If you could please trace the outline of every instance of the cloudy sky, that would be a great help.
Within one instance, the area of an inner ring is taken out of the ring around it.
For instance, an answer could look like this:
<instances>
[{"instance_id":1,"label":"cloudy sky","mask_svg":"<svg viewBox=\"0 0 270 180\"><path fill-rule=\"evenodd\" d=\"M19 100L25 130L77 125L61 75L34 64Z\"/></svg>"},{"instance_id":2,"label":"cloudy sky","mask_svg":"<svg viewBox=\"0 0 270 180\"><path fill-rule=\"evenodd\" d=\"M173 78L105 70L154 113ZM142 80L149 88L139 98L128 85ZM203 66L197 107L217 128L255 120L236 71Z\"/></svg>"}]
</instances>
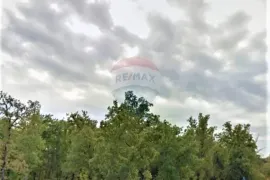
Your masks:
<instances>
[{"instance_id":1,"label":"cloudy sky","mask_svg":"<svg viewBox=\"0 0 270 180\"><path fill-rule=\"evenodd\" d=\"M26 1L12 0L3 4L2 34L2 80L2 89L15 97L25 101L29 99L41 101L43 111L61 117L67 112L85 109L96 119L102 119L108 105L112 103L113 98L110 89L110 84L112 80L109 69L114 61L123 58L138 55L152 60L158 67L163 77L163 87L167 93L162 97L156 97L153 112L158 112L161 116L178 125L185 125L189 116L196 116L200 112L211 115L211 125L221 126L224 122L229 121L233 123L250 123L254 134L259 137L258 143L263 153L270 153L270 149L266 150L266 145L270 138L267 134L266 108L267 104L266 78L267 66L265 59L266 47L266 17L265 2L261 0L195 0L191 1L183 0L124 0L102 1L66 0Z\"/></svg>"}]
</instances>

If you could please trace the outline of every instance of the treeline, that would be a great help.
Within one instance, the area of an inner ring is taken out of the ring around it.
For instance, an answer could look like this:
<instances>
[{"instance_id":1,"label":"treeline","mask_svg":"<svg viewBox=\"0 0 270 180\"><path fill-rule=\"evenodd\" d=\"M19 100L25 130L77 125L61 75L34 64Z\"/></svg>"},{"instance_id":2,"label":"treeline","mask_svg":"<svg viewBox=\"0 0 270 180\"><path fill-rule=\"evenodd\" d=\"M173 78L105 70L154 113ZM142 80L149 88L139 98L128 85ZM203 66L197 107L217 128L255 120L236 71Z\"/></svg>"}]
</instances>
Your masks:
<instances>
[{"instance_id":1,"label":"treeline","mask_svg":"<svg viewBox=\"0 0 270 180\"><path fill-rule=\"evenodd\" d=\"M189 125L184 128L173 125L165 120L161 120L159 116L150 112L151 103L142 98L138 98L131 92L125 93L125 102L119 105L115 100L109 108L105 119L99 123L89 117L86 111L72 113L68 114L65 120L56 119L51 115L40 114L40 104L36 101L30 101L25 104L1 91L0 109L1 117L0 126L1 180L7 179L15 180L116 180L234 180L246 179L247 180L264 180L270 177L270 158L263 159L258 155L256 143L250 132L250 124L239 124L234 126L229 122L225 122L222 133L215 133L216 128L208 125L210 116L199 114L197 119L190 117L188 121Z\"/></svg>"}]
</instances>

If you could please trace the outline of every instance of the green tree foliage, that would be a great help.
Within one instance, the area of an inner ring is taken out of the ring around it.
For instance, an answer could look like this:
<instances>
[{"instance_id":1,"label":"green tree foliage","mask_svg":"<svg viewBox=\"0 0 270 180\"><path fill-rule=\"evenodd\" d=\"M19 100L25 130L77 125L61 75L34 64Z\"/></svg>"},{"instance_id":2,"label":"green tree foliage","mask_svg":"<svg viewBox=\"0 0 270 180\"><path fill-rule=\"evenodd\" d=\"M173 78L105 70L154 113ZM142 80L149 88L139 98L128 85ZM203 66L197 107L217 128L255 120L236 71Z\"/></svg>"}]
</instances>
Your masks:
<instances>
[{"instance_id":1,"label":"green tree foliage","mask_svg":"<svg viewBox=\"0 0 270 180\"><path fill-rule=\"evenodd\" d=\"M29 101L27 105L1 91L0 111L1 115L0 127L1 179L18 180L22 179L35 180L181 180L239 180L244 177L248 180L257 180L270 178L270 162L269 158L262 159L257 153L257 145L250 132L250 124L239 124L234 126L229 122L225 123L222 132L216 134L216 127L209 125L210 116L199 113L197 119L192 117L188 118L188 127L179 127L161 119L159 115L151 113L150 109L153 105L143 98L138 98L131 92L125 93L125 101L120 104L116 101L110 106L104 120L99 123L95 120L90 118L86 111L71 113L63 120L56 119L51 115L40 114L40 106L38 102Z\"/></svg>"}]
</instances>

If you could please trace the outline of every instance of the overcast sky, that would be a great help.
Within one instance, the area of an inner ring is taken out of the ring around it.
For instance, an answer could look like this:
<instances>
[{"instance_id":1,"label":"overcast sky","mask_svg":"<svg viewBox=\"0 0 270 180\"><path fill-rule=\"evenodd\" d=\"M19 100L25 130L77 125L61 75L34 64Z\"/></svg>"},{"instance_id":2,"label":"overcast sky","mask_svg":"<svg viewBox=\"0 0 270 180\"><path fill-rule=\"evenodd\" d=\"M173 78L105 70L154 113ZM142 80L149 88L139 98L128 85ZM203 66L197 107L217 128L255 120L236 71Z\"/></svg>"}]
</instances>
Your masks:
<instances>
[{"instance_id":1,"label":"overcast sky","mask_svg":"<svg viewBox=\"0 0 270 180\"><path fill-rule=\"evenodd\" d=\"M156 98L153 110L171 122L181 126L186 125L186 119L190 116L197 116L199 112L211 115L211 125L215 125L221 128L223 123L230 120L233 124L240 123L250 123L255 136L259 135L258 145L266 151L266 145L270 138L267 134L266 110L267 104L266 78L267 66L265 59L266 47L266 13L264 0L195 0L191 1L183 0L122 0L86 2L82 0L29 0L22 3L18 0L12 0L3 4L2 51L2 89L15 97L25 101L29 99L41 101L43 112L55 114L58 118L68 112L85 109L96 119L102 119L107 107L112 104L113 98L110 89L111 78L109 70L113 62L121 58L138 55L152 60L158 67L163 77L163 86L167 93L166 96Z\"/></svg>"}]
</instances>

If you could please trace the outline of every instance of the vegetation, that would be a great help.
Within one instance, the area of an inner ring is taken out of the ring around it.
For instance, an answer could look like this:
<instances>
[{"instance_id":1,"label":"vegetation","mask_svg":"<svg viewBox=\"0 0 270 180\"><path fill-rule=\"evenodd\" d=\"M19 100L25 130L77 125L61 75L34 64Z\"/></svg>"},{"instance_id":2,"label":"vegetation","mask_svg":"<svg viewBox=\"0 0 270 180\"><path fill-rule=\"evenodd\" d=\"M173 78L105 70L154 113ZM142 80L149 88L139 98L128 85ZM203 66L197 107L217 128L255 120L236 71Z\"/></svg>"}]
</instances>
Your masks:
<instances>
[{"instance_id":1,"label":"vegetation","mask_svg":"<svg viewBox=\"0 0 270 180\"><path fill-rule=\"evenodd\" d=\"M109 108L105 119L99 123L89 117L86 111L70 113L65 120L54 119L52 115L40 114L40 103L31 101L26 105L1 91L0 109L1 115L0 127L1 179L17 180L21 179L36 180L103 180L152 180L239 180L244 177L248 180L264 180L270 178L270 158L262 159L257 153L256 142L250 133L250 124L239 124L234 126L229 122L225 122L222 133L215 133L216 127L208 126L209 115L199 114L197 119L192 117L188 118L189 125L184 129L171 124L166 120L161 120L159 116L150 112L151 103L142 98L138 98L131 92L125 93L125 102L119 105L116 100Z\"/></svg>"}]
</instances>

